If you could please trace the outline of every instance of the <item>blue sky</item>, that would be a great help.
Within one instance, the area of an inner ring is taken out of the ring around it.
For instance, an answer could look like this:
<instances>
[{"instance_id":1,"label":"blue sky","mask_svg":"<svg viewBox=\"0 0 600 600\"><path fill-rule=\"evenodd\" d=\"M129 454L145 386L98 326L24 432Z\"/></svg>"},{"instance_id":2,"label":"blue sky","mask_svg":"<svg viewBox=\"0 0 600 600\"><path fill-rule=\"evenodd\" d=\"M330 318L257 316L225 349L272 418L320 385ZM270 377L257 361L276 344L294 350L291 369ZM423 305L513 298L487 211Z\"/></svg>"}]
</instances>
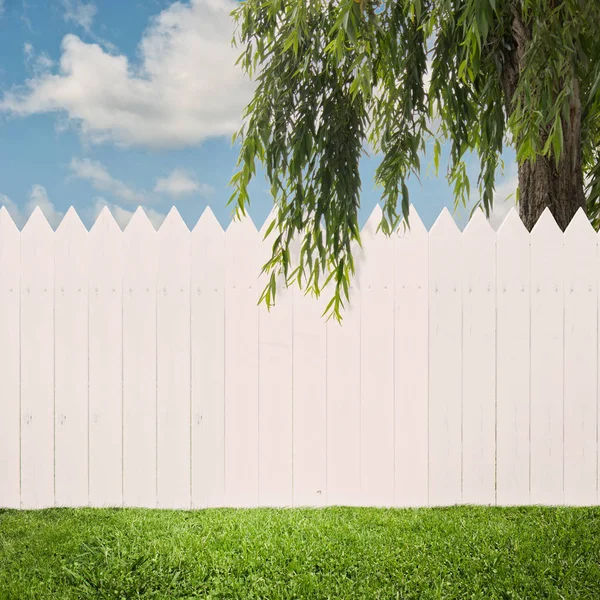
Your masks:
<instances>
[{"instance_id":1,"label":"blue sky","mask_svg":"<svg viewBox=\"0 0 600 600\"><path fill-rule=\"evenodd\" d=\"M81 0L0 0L0 205L5 205L20 228L38 204L54 229L71 204L89 229L103 206L107 205L122 228L140 204L157 228L173 204L189 227L193 227L208 204L224 228L231 220L231 208L225 205L233 190L227 187L237 160L237 149L231 145L231 134L240 126L242 110L252 96L252 84L234 64L239 51L230 47L233 26L228 15L235 0L143 0L85 2ZM411 199L427 228L431 226L444 206L453 207L452 192L444 177L423 172L420 185L416 180L409 185ZM362 192L359 220L362 226L380 197L372 178L380 159L371 156L361 162ZM502 201L516 188L516 171L512 151L505 154L506 169L497 186L497 207L491 221L496 228L511 205ZM273 206L267 184L260 172L251 189L250 216L260 228ZM459 226L465 226L467 210L454 216ZM468 170L476 177L477 165L475 160Z\"/></svg>"}]
</instances>

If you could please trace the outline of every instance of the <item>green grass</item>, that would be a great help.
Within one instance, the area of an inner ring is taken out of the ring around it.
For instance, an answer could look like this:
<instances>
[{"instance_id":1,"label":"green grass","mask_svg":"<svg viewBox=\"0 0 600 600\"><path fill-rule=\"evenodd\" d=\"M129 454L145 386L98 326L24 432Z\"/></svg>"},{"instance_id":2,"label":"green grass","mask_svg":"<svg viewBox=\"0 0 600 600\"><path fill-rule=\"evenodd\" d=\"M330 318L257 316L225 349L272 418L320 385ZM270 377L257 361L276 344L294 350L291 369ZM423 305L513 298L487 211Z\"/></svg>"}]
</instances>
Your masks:
<instances>
[{"instance_id":1,"label":"green grass","mask_svg":"<svg viewBox=\"0 0 600 600\"><path fill-rule=\"evenodd\" d=\"M235 598L244 599L415 599L600 599L600 508L508 508L456 507L444 509L395 510L346 508L275 510L271 509L241 510L226 509L190 512L135 509L50 509L39 511L0 510L0 600L51 599L132 599Z\"/></svg>"}]
</instances>

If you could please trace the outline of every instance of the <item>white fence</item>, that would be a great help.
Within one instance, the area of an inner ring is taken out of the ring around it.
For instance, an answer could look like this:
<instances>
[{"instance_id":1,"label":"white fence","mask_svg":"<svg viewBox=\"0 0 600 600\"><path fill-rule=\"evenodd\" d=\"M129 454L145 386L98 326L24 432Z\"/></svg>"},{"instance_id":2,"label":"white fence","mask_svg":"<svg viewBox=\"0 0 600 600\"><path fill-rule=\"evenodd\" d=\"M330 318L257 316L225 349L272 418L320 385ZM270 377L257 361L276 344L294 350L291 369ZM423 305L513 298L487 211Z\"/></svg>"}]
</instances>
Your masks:
<instances>
[{"instance_id":1,"label":"white fence","mask_svg":"<svg viewBox=\"0 0 600 600\"><path fill-rule=\"evenodd\" d=\"M278 290L277 304L270 314L256 301L266 281L256 277L271 251L249 220L233 223L225 233L208 209L191 233L174 209L157 233L140 208L122 233L106 208L88 233L72 208L54 234L38 208L20 233L3 207L0 215L0 507L91 506L163 507L345 505L404 506L474 504L598 504L598 236L580 211L564 235L546 211L530 235L513 210L496 235L479 212L461 234L446 209L428 233L412 211L411 231L388 238L374 232L382 214L376 208L362 232L364 252L356 252L357 274L342 326L320 317L330 293L317 300L294 288Z\"/></svg>"}]
</instances>

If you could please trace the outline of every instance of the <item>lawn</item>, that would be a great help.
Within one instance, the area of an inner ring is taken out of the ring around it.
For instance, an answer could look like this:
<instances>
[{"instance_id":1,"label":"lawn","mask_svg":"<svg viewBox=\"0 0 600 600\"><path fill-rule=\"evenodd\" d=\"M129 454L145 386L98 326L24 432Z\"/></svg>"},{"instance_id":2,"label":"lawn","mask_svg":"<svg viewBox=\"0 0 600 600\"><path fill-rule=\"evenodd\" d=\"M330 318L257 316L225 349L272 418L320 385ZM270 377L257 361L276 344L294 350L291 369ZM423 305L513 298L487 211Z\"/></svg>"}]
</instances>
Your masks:
<instances>
[{"instance_id":1,"label":"lawn","mask_svg":"<svg viewBox=\"0 0 600 600\"><path fill-rule=\"evenodd\" d=\"M181 599L186 598L293 599L486 599L600 599L600 508L507 508L461 507L413 510L342 508L325 509L164 511L140 509L50 509L39 511L0 510L0 599Z\"/></svg>"}]
</instances>

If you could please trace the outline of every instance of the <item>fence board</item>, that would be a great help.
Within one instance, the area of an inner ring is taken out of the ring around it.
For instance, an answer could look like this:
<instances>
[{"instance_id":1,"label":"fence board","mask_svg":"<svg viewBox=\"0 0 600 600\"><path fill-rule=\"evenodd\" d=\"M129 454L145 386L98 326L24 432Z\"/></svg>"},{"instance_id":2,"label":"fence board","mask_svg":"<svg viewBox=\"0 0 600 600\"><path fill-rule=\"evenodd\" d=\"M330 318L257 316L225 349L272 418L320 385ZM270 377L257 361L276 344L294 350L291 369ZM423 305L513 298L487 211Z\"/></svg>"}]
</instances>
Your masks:
<instances>
[{"instance_id":1,"label":"fence board","mask_svg":"<svg viewBox=\"0 0 600 600\"><path fill-rule=\"evenodd\" d=\"M495 432L496 384L495 380L496 358L496 258L495 235L482 211L477 211L463 233L463 354L462 358L463 396L463 438L462 445L463 479L462 502L468 504L495 504Z\"/></svg>"},{"instance_id":2,"label":"fence board","mask_svg":"<svg viewBox=\"0 0 600 600\"><path fill-rule=\"evenodd\" d=\"M429 505L451 505L461 502L461 474L462 364L462 297L461 233L445 207L430 231L429 242L430 311L429 350Z\"/></svg>"},{"instance_id":3,"label":"fence board","mask_svg":"<svg viewBox=\"0 0 600 600\"><path fill-rule=\"evenodd\" d=\"M393 271L389 267L393 253L393 238L375 233L382 216L381 208L377 205L369 217L361 235L364 251L357 256L357 284L360 289L361 333L360 371L361 393L361 504L375 506L394 506L394 298Z\"/></svg>"},{"instance_id":4,"label":"fence board","mask_svg":"<svg viewBox=\"0 0 600 600\"><path fill-rule=\"evenodd\" d=\"M21 234L21 362L21 507L28 509L41 508L53 506L55 501L54 488L54 233L39 207L35 207Z\"/></svg>"},{"instance_id":5,"label":"fence board","mask_svg":"<svg viewBox=\"0 0 600 600\"><path fill-rule=\"evenodd\" d=\"M278 276L277 281L276 303L269 312L263 303L259 308L259 439L259 505L264 506L293 506L293 474L292 467L293 453L292 428L293 408L292 387L292 323L293 299L291 291L285 287L284 276ZM258 264L260 268L271 258L273 241L277 231L276 227L267 239L260 244ZM269 281L270 276L265 273L260 276L256 286L259 295ZM263 225L259 233L259 239L263 240L266 230L276 214L274 209Z\"/></svg>"},{"instance_id":6,"label":"fence board","mask_svg":"<svg viewBox=\"0 0 600 600\"><path fill-rule=\"evenodd\" d=\"M104 207L89 232L89 440L89 496L91 506L123 506L123 450L123 421L122 417L123 403L123 292L122 288L123 266L123 234L107 207Z\"/></svg>"},{"instance_id":7,"label":"fence board","mask_svg":"<svg viewBox=\"0 0 600 600\"><path fill-rule=\"evenodd\" d=\"M57 506L84 506L89 504L88 473L88 321L88 232L74 209L70 207L55 233L55 441L55 481Z\"/></svg>"},{"instance_id":8,"label":"fence board","mask_svg":"<svg viewBox=\"0 0 600 600\"><path fill-rule=\"evenodd\" d=\"M224 271L225 233L208 207L191 233L192 321L191 325L192 387L192 508L225 506L225 361L224 350L225 336Z\"/></svg>"},{"instance_id":9,"label":"fence board","mask_svg":"<svg viewBox=\"0 0 600 600\"><path fill-rule=\"evenodd\" d=\"M344 302L343 325L339 324L333 316L327 323L327 497L329 505L361 505L361 472L360 391L361 387L360 380L360 291L357 287L358 281L354 278L349 288L349 302L342 296ZM333 285L328 292L327 301L333 296ZM356 257L356 246L352 251Z\"/></svg>"},{"instance_id":10,"label":"fence board","mask_svg":"<svg viewBox=\"0 0 600 600\"><path fill-rule=\"evenodd\" d=\"M123 488L124 506L157 507L157 440L156 413L157 391L156 385L157 353L156 326L157 310L156 288L157 264L157 233L142 209L138 208L125 229L123 235L124 268L123 285L124 289L123 310Z\"/></svg>"},{"instance_id":11,"label":"fence board","mask_svg":"<svg viewBox=\"0 0 600 600\"><path fill-rule=\"evenodd\" d=\"M395 505L399 507L428 506L428 343L429 259L429 235L413 205L408 211L410 229L400 226L394 236L395 356Z\"/></svg>"},{"instance_id":12,"label":"fence board","mask_svg":"<svg viewBox=\"0 0 600 600\"><path fill-rule=\"evenodd\" d=\"M563 330L563 235L547 208L531 232L531 501L535 504L561 504L563 500L563 409L563 387L564 383L563 370L564 337Z\"/></svg>"},{"instance_id":13,"label":"fence board","mask_svg":"<svg viewBox=\"0 0 600 600\"><path fill-rule=\"evenodd\" d=\"M530 496L530 440L529 435L530 413L530 236L514 208L509 213L497 234L497 430L497 486L496 503L502 505L528 504Z\"/></svg>"},{"instance_id":14,"label":"fence board","mask_svg":"<svg viewBox=\"0 0 600 600\"><path fill-rule=\"evenodd\" d=\"M318 299L311 294L305 295L306 279L302 278L303 289L299 289L295 281L292 287L293 303L293 492L293 506L323 506L327 504L327 369L326 365L327 337L326 321L322 316L331 292L331 288L324 289ZM297 267L302 240L298 236L291 249L292 265Z\"/></svg>"},{"instance_id":15,"label":"fence board","mask_svg":"<svg viewBox=\"0 0 600 600\"><path fill-rule=\"evenodd\" d=\"M237 507L252 507L258 505L258 379L259 375L258 352L258 277L260 270L259 259L259 235L251 219L247 217L230 224L225 233L225 270L226 276L225 305L225 496L227 505Z\"/></svg>"},{"instance_id":16,"label":"fence board","mask_svg":"<svg viewBox=\"0 0 600 600\"><path fill-rule=\"evenodd\" d=\"M159 508L191 508L190 438L191 434L190 346L190 232L174 206L162 224L157 235L158 250L157 295L157 499Z\"/></svg>"},{"instance_id":17,"label":"fence board","mask_svg":"<svg viewBox=\"0 0 600 600\"><path fill-rule=\"evenodd\" d=\"M567 505L590 505L597 501L596 483L597 459L596 443L597 427L597 378L598 374L597 321L598 316L597 297L598 266L597 259L597 236L583 210L579 210L564 233L564 263L566 267L564 274L564 321L565 325L564 356L564 469L564 500Z\"/></svg>"},{"instance_id":18,"label":"fence board","mask_svg":"<svg viewBox=\"0 0 600 600\"><path fill-rule=\"evenodd\" d=\"M20 255L20 233L6 209L3 205L0 209L0 307L0 341L0 400L2 408L2 418L0 418L0 490L0 507L13 508L20 507L20 368L20 338L19 331L21 262Z\"/></svg>"}]
</instances>

